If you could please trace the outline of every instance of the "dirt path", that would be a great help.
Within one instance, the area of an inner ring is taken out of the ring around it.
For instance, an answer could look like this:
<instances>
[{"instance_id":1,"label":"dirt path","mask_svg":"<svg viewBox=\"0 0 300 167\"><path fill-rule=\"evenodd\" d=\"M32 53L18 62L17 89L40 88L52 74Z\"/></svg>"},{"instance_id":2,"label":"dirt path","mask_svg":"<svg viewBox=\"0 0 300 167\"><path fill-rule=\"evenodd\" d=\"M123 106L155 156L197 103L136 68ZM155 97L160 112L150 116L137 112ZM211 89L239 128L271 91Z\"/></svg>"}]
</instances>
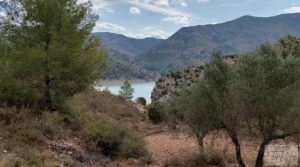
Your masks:
<instances>
[{"instance_id":1,"label":"dirt path","mask_svg":"<svg viewBox=\"0 0 300 167\"><path fill-rule=\"evenodd\" d=\"M145 137L145 141L148 148L156 165L161 166L169 159L180 158L183 156L185 156L193 154L198 153L198 146L195 138L191 136L180 133L169 133L165 132L151 135ZM219 133L217 134L212 134L206 137L204 142L206 150L215 149L221 153L234 158L234 147L229 138L223 133ZM255 159L257 148L258 145L244 141L241 143L242 149L243 157L248 166L252 166Z\"/></svg>"},{"instance_id":2,"label":"dirt path","mask_svg":"<svg viewBox=\"0 0 300 167\"><path fill-rule=\"evenodd\" d=\"M147 146L152 156L157 165L163 165L166 160L173 158L181 157L184 154L190 154L197 153L198 149L196 142L192 137L182 134L174 133L176 134L168 133L160 133L158 134L154 134L146 137L145 140Z\"/></svg>"}]
</instances>

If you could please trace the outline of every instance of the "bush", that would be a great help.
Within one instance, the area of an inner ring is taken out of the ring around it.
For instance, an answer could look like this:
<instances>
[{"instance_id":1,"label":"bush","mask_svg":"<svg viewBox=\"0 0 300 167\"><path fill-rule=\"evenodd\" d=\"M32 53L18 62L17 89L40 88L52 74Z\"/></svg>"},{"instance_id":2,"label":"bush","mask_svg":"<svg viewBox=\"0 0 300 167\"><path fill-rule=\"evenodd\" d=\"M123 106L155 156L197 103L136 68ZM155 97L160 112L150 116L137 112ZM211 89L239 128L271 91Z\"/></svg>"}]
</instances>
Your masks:
<instances>
[{"instance_id":1,"label":"bush","mask_svg":"<svg viewBox=\"0 0 300 167\"><path fill-rule=\"evenodd\" d=\"M139 158L146 155L147 151L144 145L144 141L139 137L134 134L127 129L119 125L107 125L99 123L91 123L85 131L87 132L86 137L86 146L89 150L94 151L100 151L103 155L113 159L118 158L127 158L125 159L134 158Z\"/></svg>"},{"instance_id":2,"label":"bush","mask_svg":"<svg viewBox=\"0 0 300 167\"><path fill-rule=\"evenodd\" d=\"M140 104L141 105L145 106L147 102L145 98L143 97L139 97L136 99L136 103Z\"/></svg>"},{"instance_id":3,"label":"bush","mask_svg":"<svg viewBox=\"0 0 300 167\"><path fill-rule=\"evenodd\" d=\"M148 109L148 116L151 121L155 124L157 124L163 122L165 119L166 121L166 113L165 113L163 104L157 103L155 103L151 105Z\"/></svg>"},{"instance_id":4,"label":"bush","mask_svg":"<svg viewBox=\"0 0 300 167\"><path fill-rule=\"evenodd\" d=\"M211 152L213 153L206 153L198 154L194 154L183 157L178 158L178 157L170 159L165 162L165 166L168 167L177 167L182 166L186 167L205 166L224 166L224 164L223 157L219 154L215 152Z\"/></svg>"}]
</instances>

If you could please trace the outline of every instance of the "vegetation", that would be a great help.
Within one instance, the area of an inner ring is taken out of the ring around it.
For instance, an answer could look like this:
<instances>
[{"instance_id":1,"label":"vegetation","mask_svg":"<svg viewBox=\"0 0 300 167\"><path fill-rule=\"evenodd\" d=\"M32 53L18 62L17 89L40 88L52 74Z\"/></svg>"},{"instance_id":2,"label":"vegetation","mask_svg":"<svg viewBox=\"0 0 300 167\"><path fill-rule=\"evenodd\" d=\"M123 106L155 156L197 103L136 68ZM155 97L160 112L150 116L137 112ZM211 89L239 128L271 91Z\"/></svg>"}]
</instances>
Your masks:
<instances>
[{"instance_id":1,"label":"vegetation","mask_svg":"<svg viewBox=\"0 0 300 167\"><path fill-rule=\"evenodd\" d=\"M190 127L197 138L200 149L200 152L203 152L203 140L206 135L213 130L218 129L225 129L235 145L236 151L236 156L240 166L245 166L241 156L240 144L237 138L238 115L232 107L232 98L230 94L230 85L232 78L232 72L231 67L223 61L219 53L215 53L210 63L207 64L204 73L204 77L199 81L193 87L186 90L177 98L175 103L179 111L183 112L183 117L185 121Z\"/></svg>"},{"instance_id":2,"label":"vegetation","mask_svg":"<svg viewBox=\"0 0 300 167\"><path fill-rule=\"evenodd\" d=\"M65 157L59 159L55 158L56 152L47 150L49 141L55 142L65 140L82 149L98 155L103 155L108 158L115 159L123 159L147 157L148 154L142 139L132 127L137 125L130 126L129 122L137 122L140 116L134 107L128 104L126 100L112 95L93 91L83 93L79 94L67 102L68 109L63 112L44 112L41 116L37 117L31 110L25 109L16 109L12 108L8 109L0 109L0 131L5 150L17 154L13 158L6 162L13 165L18 164L26 166L53 166L56 162L80 163L80 160L75 157L72 159ZM73 142L72 138L79 138ZM120 114L123 110L126 115ZM76 154L76 152L72 150L72 154ZM98 162L102 163L100 158ZM105 113L109 111L109 115ZM84 154L80 156L88 156ZM127 118L128 122L125 121Z\"/></svg>"},{"instance_id":3,"label":"vegetation","mask_svg":"<svg viewBox=\"0 0 300 167\"><path fill-rule=\"evenodd\" d=\"M104 56L104 52L99 51L100 42L98 38L90 35L98 17L92 13L90 3L77 4L77 0L55 0L51 1L45 0L17 0L19 1L6 0L1 3L1 10L8 16L1 20L1 25L3 25L2 33L5 34L1 44L1 48L5 48L0 57L2 64L1 68L6 73L1 75L0 92L0 102L12 106L12 105L25 106L50 110L55 110L61 107L66 99L71 96L88 88L94 81L100 77L105 65Z\"/></svg>"},{"instance_id":4,"label":"vegetation","mask_svg":"<svg viewBox=\"0 0 300 167\"><path fill-rule=\"evenodd\" d=\"M292 56L279 55L277 51L273 46L266 44L257 49L256 51L248 53L242 56L237 66L236 86L235 86L240 102L241 106L244 111L243 115L247 116L247 120L251 123L252 127L258 132L262 139L256 162L256 166L259 167L263 166L263 159L266 145L267 145L272 141L278 139L283 139L289 136L299 133L300 124L299 123L300 118L299 111L300 89L299 85L300 81L300 60Z\"/></svg>"},{"instance_id":5,"label":"vegetation","mask_svg":"<svg viewBox=\"0 0 300 167\"><path fill-rule=\"evenodd\" d=\"M146 106L147 102L145 98L143 97L138 97L136 100L137 103L141 105Z\"/></svg>"},{"instance_id":6,"label":"vegetation","mask_svg":"<svg viewBox=\"0 0 300 167\"><path fill-rule=\"evenodd\" d=\"M119 97L112 95L108 92L97 92L92 88L94 81L99 79L106 65L105 52L100 50L101 46L100 41L97 37L90 35L98 17L92 13L92 7L90 2L78 4L76 0L5 0L0 2L0 11L5 13L5 18L1 12L0 21L0 107L0 120L1 148L12 154L5 159L4 166L56 166L60 163L64 163L63 166L80 166L84 163L91 163L90 154L97 154L95 161L101 164L101 155L108 159L123 159L149 157L148 153L141 136L132 130L136 125L141 116L132 103ZM124 87L126 91L126 99L131 99L133 91L129 84Z\"/></svg>"},{"instance_id":7,"label":"vegetation","mask_svg":"<svg viewBox=\"0 0 300 167\"><path fill-rule=\"evenodd\" d=\"M237 65L232 66L228 65L221 59L220 55L215 55L209 64L207 64L204 73L204 77L191 87L182 91L180 96L174 99L177 108L182 115L184 120L191 128L198 140L199 145L201 150L203 143L203 139L208 132L217 129L223 129L227 132L235 146L236 154L236 159L240 166L245 166L241 153L240 142L238 136L242 133L247 130L259 136L262 140L257 156L256 167L263 167L263 159L266 146L274 140L285 138L299 133L299 109L300 91L299 87L300 79L300 62L294 52L281 51L286 47L281 47L280 43L273 46L269 44L265 44L261 46L254 51L240 55ZM296 38L287 37L283 40ZM298 42L290 43L297 44Z\"/></svg>"},{"instance_id":8,"label":"vegetation","mask_svg":"<svg viewBox=\"0 0 300 167\"><path fill-rule=\"evenodd\" d=\"M154 103L150 105L148 109L148 116L150 121L152 121L152 123L157 124L163 122L165 119L166 121L166 111L163 109L165 108L163 104L161 103Z\"/></svg>"},{"instance_id":9,"label":"vegetation","mask_svg":"<svg viewBox=\"0 0 300 167\"><path fill-rule=\"evenodd\" d=\"M125 99L127 100L131 100L133 97L134 90L131 85L129 81L127 80L125 81L124 82L122 86L121 85L121 90L119 91L119 95Z\"/></svg>"}]
</instances>

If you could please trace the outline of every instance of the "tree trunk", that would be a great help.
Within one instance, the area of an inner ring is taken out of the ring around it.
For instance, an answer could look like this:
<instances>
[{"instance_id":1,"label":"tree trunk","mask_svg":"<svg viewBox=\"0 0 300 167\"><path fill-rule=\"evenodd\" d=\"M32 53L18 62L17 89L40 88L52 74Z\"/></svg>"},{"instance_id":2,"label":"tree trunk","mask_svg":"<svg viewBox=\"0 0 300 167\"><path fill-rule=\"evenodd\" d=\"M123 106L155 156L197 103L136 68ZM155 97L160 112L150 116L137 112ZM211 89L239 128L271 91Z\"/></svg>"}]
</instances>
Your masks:
<instances>
[{"instance_id":1,"label":"tree trunk","mask_svg":"<svg viewBox=\"0 0 300 167\"><path fill-rule=\"evenodd\" d=\"M241 151L241 149L239 141L237 137L237 134L236 133L229 130L226 131L228 132L230 137L231 137L231 139L235 146L236 158L239 165L239 167L246 167L242 158Z\"/></svg>"},{"instance_id":2,"label":"tree trunk","mask_svg":"<svg viewBox=\"0 0 300 167\"><path fill-rule=\"evenodd\" d=\"M199 152L202 153L203 153L204 150L203 137L200 136L202 135L198 135L197 138L198 143L199 147Z\"/></svg>"},{"instance_id":3,"label":"tree trunk","mask_svg":"<svg viewBox=\"0 0 300 167\"><path fill-rule=\"evenodd\" d=\"M270 142L270 140L268 140L264 139L260 146L257 156L255 167L263 167L263 161L266 147Z\"/></svg>"},{"instance_id":4,"label":"tree trunk","mask_svg":"<svg viewBox=\"0 0 300 167\"><path fill-rule=\"evenodd\" d=\"M196 133L196 136L199 148L199 152L201 155L204 151L204 144L203 140L206 134L204 134Z\"/></svg>"},{"instance_id":5,"label":"tree trunk","mask_svg":"<svg viewBox=\"0 0 300 167\"><path fill-rule=\"evenodd\" d=\"M50 84L50 79L47 68L46 70L45 79L45 106L47 110L52 110L52 101L51 97Z\"/></svg>"},{"instance_id":6,"label":"tree trunk","mask_svg":"<svg viewBox=\"0 0 300 167\"><path fill-rule=\"evenodd\" d=\"M47 36L45 46L46 55L44 64L45 68L45 82L44 80L45 84L45 106L46 110L50 111L51 109L52 111L52 107L51 90L50 84L51 80L50 76L49 61L49 57L48 52L47 54L49 48L50 42L50 34L48 29Z\"/></svg>"}]
</instances>

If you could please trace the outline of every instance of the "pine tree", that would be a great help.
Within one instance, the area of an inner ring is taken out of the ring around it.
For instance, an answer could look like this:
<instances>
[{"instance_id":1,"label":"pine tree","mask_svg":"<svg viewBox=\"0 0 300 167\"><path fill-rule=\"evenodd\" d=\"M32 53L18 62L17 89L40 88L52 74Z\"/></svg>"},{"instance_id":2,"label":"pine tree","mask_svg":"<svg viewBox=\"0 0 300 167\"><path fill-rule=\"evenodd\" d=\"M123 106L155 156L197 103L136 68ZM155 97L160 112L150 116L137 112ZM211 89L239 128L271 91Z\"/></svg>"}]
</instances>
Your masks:
<instances>
[{"instance_id":1,"label":"pine tree","mask_svg":"<svg viewBox=\"0 0 300 167\"><path fill-rule=\"evenodd\" d=\"M91 3L86 3L78 4L76 0L19 0L11 2L18 2L19 8L16 10L25 11L11 18L18 21L18 23L6 21L7 27L12 27L10 30L9 43L11 49L8 54L10 58L5 62L8 64L13 64L8 71L10 71L9 77L12 81L8 93L6 88L0 87L0 99L6 99L14 103L20 103L20 105L35 106L48 110L53 110L58 108L62 105L66 98L71 96L90 87L96 79L100 77L105 65L104 52L99 50L100 45L100 41L97 37L90 35L93 28L98 17L92 13L91 7ZM6 6L13 5L8 0Z\"/></svg>"},{"instance_id":2,"label":"pine tree","mask_svg":"<svg viewBox=\"0 0 300 167\"><path fill-rule=\"evenodd\" d=\"M126 80L121 87L121 90L119 91L119 95L127 100L131 100L133 97L134 90L128 80Z\"/></svg>"}]
</instances>

